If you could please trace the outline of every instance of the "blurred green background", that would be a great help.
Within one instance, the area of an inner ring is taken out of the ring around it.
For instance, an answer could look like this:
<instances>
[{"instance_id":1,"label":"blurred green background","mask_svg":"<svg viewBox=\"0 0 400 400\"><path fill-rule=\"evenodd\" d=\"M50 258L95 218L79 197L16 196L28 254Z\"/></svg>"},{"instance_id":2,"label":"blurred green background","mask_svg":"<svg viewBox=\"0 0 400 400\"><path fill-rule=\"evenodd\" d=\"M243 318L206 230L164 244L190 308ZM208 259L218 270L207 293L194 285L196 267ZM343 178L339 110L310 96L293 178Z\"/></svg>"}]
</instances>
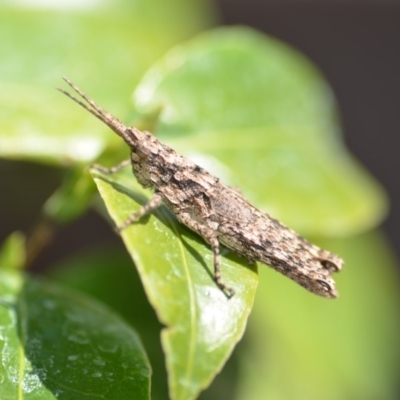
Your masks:
<instances>
[{"instance_id":1,"label":"blurred green background","mask_svg":"<svg viewBox=\"0 0 400 400\"><path fill-rule=\"evenodd\" d=\"M153 370L152 399L168 399L165 366L159 341L160 325L147 301L136 272L119 238L113 234L108 222L92 209L100 207L90 176L82 172L91 161L100 158L108 165L127 153L116 138L54 90L64 74L79 84L97 101L125 121L155 127L157 134L180 150L219 174L227 183L240 186L247 197L320 245L341 255L347 263L337 282L341 297L332 303L310 295L263 266L259 266L260 284L246 333L229 362L208 390L201 394L201 399L397 399L400 345L398 343L399 268L380 226L387 212L386 196L380 186L346 151L343 140L360 151L370 143L364 159L377 162L376 176L395 168L380 151L390 127L384 111L368 112L368 104L390 99L368 74L369 62L355 67L356 60L364 60L365 46L346 47L348 36L333 41L332 36L340 29L320 22L323 15L341 15L355 38L364 28L355 29L354 8L338 8L264 4L221 1L219 5L202 0L122 1L114 2L87 2L79 6L69 2L19 3L0 6L0 119L1 241L18 228L28 232L28 256L30 269L102 300L134 326L145 345ZM366 84L353 87L354 94L339 90L339 110L344 109L345 138L341 134L337 106L321 74L304 58L282 44L243 29L226 35L222 32L198 37L161 57L173 47L221 23L224 17L227 22L249 23L290 42L306 52L334 82L346 74L339 68L350 64ZM400 33L392 27L393 10L389 8L387 24L391 39ZM2 265L23 263L3 250ZM396 210L386 226L391 234L397 233ZM371 71L386 63L381 43L376 43L379 63ZM375 22L381 19L371 7L357 16L375 14ZM370 135L375 119L383 122ZM371 32L365 43L375 43ZM360 108L348 108L357 99ZM155 116L160 103L162 107L158 121ZM398 209L395 195L392 207ZM242 85L232 86L236 78ZM253 78L246 81L249 69ZM392 89L399 86L398 76ZM307 14L311 25L304 23Z\"/></svg>"}]
</instances>

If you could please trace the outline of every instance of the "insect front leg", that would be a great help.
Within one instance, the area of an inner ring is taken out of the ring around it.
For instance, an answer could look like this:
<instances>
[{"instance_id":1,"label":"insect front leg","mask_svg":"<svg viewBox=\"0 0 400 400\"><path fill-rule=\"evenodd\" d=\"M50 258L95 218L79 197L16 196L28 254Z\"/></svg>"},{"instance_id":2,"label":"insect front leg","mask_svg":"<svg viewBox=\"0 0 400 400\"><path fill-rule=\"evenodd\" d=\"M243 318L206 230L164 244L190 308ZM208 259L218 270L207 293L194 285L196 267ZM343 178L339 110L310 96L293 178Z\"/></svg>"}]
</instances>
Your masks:
<instances>
[{"instance_id":1,"label":"insect front leg","mask_svg":"<svg viewBox=\"0 0 400 400\"><path fill-rule=\"evenodd\" d=\"M92 164L90 167L90 169L94 169L102 173L107 174L113 174L126 167L131 165L131 159L127 159L110 168L105 167L99 164Z\"/></svg>"},{"instance_id":2,"label":"insect front leg","mask_svg":"<svg viewBox=\"0 0 400 400\"><path fill-rule=\"evenodd\" d=\"M116 232L119 233L130 225L137 221L143 216L148 213L157 208L161 205L162 201L162 197L159 193L155 193L151 199L141 208L136 212L131 215L119 226L115 228Z\"/></svg>"},{"instance_id":3,"label":"insect front leg","mask_svg":"<svg viewBox=\"0 0 400 400\"><path fill-rule=\"evenodd\" d=\"M220 244L217 236L215 232L210 228L200 224L196 221L191 218L189 214L180 215L180 220L188 227L192 230L196 232L200 235L210 244L213 251L214 259L214 278L215 282L220 289L226 294L228 298L231 298L235 293L234 289L224 283L221 277L220 264Z\"/></svg>"}]
</instances>

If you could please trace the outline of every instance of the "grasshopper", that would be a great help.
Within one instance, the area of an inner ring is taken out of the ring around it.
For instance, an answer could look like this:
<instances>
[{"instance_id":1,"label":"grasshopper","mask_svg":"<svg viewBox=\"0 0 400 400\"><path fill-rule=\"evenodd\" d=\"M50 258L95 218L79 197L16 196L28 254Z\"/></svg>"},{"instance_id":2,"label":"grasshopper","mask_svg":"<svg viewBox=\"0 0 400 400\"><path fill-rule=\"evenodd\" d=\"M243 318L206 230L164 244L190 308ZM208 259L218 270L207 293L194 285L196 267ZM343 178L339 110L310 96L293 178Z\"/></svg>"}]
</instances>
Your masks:
<instances>
[{"instance_id":1,"label":"grasshopper","mask_svg":"<svg viewBox=\"0 0 400 400\"><path fill-rule=\"evenodd\" d=\"M144 188L153 188L154 194L146 204L116 228L120 232L146 214L159 207L163 202L179 221L198 234L212 247L214 263L214 277L216 285L229 297L234 296L234 290L225 284L221 276L220 267L220 246L223 245L232 251L252 262L258 261L270 266L311 292L327 298L336 298L338 294L331 274L340 271L344 261L337 256L312 244L298 234L267 214L260 211L248 201L237 191L221 183L218 178L163 143L149 132L126 126L118 119L99 106L80 89L68 79L64 78L68 85L79 95L80 99L62 89L58 89L108 126L127 143L130 149L130 158L112 168L97 166L100 171L106 173L113 173L130 164L137 180Z\"/></svg>"}]
</instances>

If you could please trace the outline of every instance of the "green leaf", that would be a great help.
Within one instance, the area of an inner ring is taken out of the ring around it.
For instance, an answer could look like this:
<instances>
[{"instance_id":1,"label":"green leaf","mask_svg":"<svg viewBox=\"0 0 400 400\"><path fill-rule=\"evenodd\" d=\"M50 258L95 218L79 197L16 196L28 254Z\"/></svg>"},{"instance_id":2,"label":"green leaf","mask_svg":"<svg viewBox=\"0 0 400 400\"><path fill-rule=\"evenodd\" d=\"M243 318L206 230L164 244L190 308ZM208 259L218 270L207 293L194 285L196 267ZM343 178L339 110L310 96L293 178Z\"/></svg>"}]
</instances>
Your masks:
<instances>
[{"instance_id":1,"label":"green leaf","mask_svg":"<svg viewBox=\"0 0 400 400\"><path fill-rule=\"evenodd\" d=\"M87 170L80 165L79 165L69 170L65 176L61 186L54 192L46 202L44 206L44 211L46 215L59 223L66 223L78 217L86 211L92 199L96 189L90 176Z\"/></svg>"},{"instance_id":2,"label":"green leaf","mask_svg":"<svg viewBox=\"0 0 400 400\"><path fill-rule=\"evenodd\" d=\"M88 294L106 304L114 310L133 326L140 336L152 366L152 387L151 392L153 400L169 399L168 394L167 375L165 367L165 358L162 350L160 336L162 326L159 322L154 311L149 303L145 294L137 272L128 253L122 249L123 245L121 242L120 246L110 246L98 245L77 255L73 255L59 264L55 265L50 272L52 280L62 285Z\"/></svg>"},{"instance_id":3,"label":"green leaf","mask_svg":"<svg viewBox=\"0 0 400 400\"><path fill-rule=\"evenodd\" d=\"M60 223L67 223L81 214L88 208L94 186L88 174L82 172L82 165L86 165L105 151L114 153L121 150L115 144L119 142L87 113L77 110L76 105L54 89L63 84L61 77L65 74L78 83L99 101L107 105L119 115L131 114L129 98L133 89L150 64L178 41L211 24L213 14L211 5L205 0L172 0L167 3L160 0L139 0L131 1L117 0L106 4L101 2L88 4L82 8L64 1L52 9L51 4L47 4L48 10L32 2L29 7L39 7L33 11L17 5L0 5L0 36L14 39L0 41L0 157L4 157L73 167L62 185L46 203L44 213Z\"/></svg>"},{"instance_id":4,"label":"green leaf","mask_svg":"<svg viewBox=\"0 0 400 400\"><path fill-rule=\"evenodd\" d=\"M128 99L133 89L149 66L174 44L211 24L213 13L208 1L200 0L152 0L118 1L91 3L79 8L68 2L58 2L57 7L46 9L31 2L32 11L23 6L0 5L0 37L13 39L0 41L0 156L9 158L31 160L59 165L90 161L99 156L108 145L111 136L87 113L77 111L76 106L54 89L62 84L61 78L64 74L79 84L101 103L106 103L117 115L127 115L131 112Z\"/></svg>"},{"instance_id":5,"label":"green leaf","mask_svg":"<svg viewBox=\"0 0 400 400\"><path fill-rule=\"evenodd\" d=\"M398 336L400 328L400 315L398 311L400 300L400 290L397 265L381 232L371 232L352 238L318 241L320 245L339 253L346 261L345 269L335 277L340 294L339 300L325 301L297 288L293 283L266 269L260 267L260 284L254 308L250 319L248 334L244 339L246 347L241 354L242 374L237 392L238 400L269 398L284 399L351 399L358 400L373 399L390 400L398 397L398 374L400 351Z\"/></svg>"},{"instance_id":6,"label":"green leaf","mask_svg":"<svg viewBox=\"0 0 400 400\"><path fill-rule=\"evenodd\" d=\"M162 333L162 342L165 353L169 379L170 397L174 400L184 400L195 399L199 392L207 386L222 367L244 332L246 321L251 309L258 279L254 269L246 266L244 262L226 251L222 260L222 277L227 284L233 287L237 294L229 300L213 282L213 257L211 251L204 241L177 221L163 206L152 215L129 227L122 232L122 237L127 248L136 265L149 300L156 311L159 319L166 327ZM108 210L117 226L147 201L148 192L144 192L130 175L117 174L112 177L95 176L95 181Z\"/></svg>"},{"instance_id":7,"label":"green leaf","mask_svg":"<svg viewBox=\"0 0 400 400\"><path fill-rule=\"evenodd\" d=\"M321 235L344 235L365 230L379 223L386 213L386 199L381 188L348 154L341 141L335 101L325 80L312 64L303 56L283 43L247 28L236 27L218 29L202 35L172 50L148 72L135 92L134 99L138 112L145 114L161 108L159 128L155 132L174 148L182 152L230 185L240 187L244 194L255 204L292 227L306 234Z\"/></svg>"},{"instance_id":8,"label":"green leaf","mask_svg":"<svg viewBox=\"0 0 400 400\"><path fill-rule=\"evenodd\" d=\"M25 264L26 258L25 240L25 236L20 232L16 231L9 235L6 239L2 244L0 250L0 270L3 269L17 270L23 268Z\"/></svg>"},{"instance_id":9,"label":"green leaf","mask_svg":"<svg viewBox=\"0 0 400 400\"><path fill-rule=\"evenodd\" d=\"M146 356L135 332L119 317L104 306L90 299L49 284L31 279L15 273L0 271L0 327L0 351L1 355L0 374L2 378L1 389L2 399L70 399L74 398L97 399L149 399L150 376L151 372Z\"/></svg>"}]
</instances>

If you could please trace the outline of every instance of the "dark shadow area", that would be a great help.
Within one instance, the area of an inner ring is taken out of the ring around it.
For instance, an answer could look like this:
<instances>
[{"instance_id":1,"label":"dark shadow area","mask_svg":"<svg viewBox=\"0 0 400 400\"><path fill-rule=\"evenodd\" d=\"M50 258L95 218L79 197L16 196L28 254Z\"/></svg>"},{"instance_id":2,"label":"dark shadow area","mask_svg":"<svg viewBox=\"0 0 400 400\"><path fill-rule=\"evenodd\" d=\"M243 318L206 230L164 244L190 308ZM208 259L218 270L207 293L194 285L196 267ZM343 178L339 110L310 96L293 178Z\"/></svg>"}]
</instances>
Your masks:
<instances>
[{"instance_id":1,"label":"dark shadow area","mask_svg":"<svg viewBox=\"0 0 400 400\"><path fill-rule=\"evenodd\" d=\"M0 244L13 230L27 230L34 224L41 212L42 205L60 184L64 173L63 169L43 165L39 164L26 162L5 160L0 160L0 180L1 184L0 195Z\"/></svg>"}]
</instances>

